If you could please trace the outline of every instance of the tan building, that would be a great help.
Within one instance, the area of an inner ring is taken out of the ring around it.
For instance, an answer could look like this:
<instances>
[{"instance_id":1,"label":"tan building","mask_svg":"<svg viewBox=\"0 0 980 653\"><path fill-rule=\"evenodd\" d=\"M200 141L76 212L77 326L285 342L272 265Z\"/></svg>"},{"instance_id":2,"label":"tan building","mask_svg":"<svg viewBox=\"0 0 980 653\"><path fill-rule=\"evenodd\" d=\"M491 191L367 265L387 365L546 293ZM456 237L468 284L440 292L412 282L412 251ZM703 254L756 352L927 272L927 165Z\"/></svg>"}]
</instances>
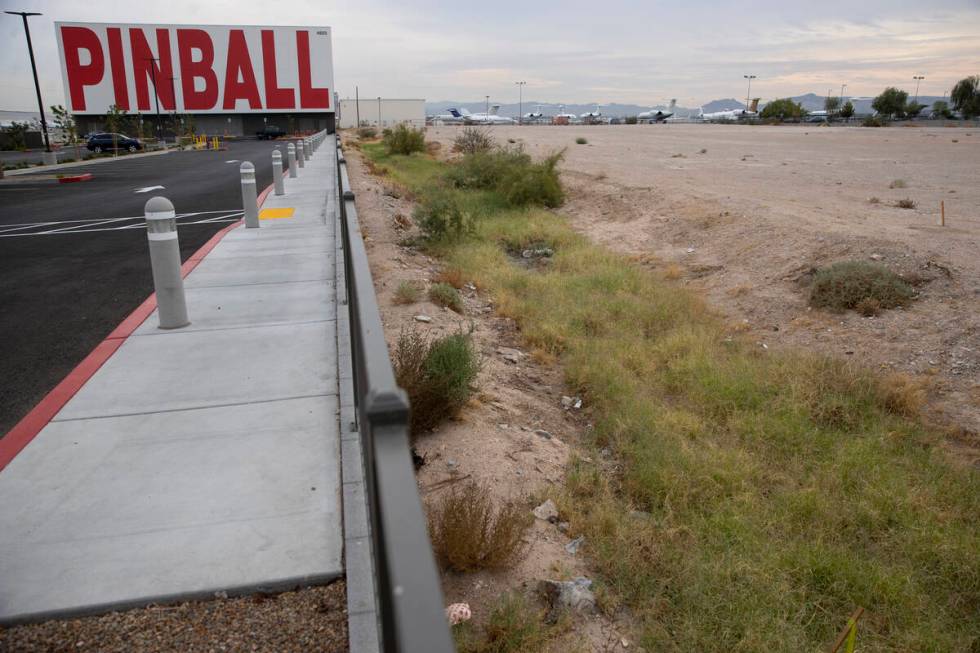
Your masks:
<instances>
[{"instance_id":1,"label":"tan building","mask_svg":"<svg viewBox=\"0 0 980 653\"><path fill-rule=\"evenodd\" d=\"M362 98L357 100L350 98L340 100L338 104L338 123L340 128L350 128L365 124L373 126L389 127L402 123L407 123L420 128L425 126L425 99Z\"/></svg>"}]
</instances>

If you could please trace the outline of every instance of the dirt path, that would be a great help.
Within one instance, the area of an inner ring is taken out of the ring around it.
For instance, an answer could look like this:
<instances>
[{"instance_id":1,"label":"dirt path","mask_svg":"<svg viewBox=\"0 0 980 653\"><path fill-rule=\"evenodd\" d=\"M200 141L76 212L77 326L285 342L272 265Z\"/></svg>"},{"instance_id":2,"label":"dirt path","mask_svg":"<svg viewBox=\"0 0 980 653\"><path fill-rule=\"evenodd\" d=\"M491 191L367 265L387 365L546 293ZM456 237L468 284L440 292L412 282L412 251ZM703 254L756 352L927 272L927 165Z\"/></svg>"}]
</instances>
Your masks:
<instances>
[{"instance_id":1,"label":"dirt path","mask_svg":"<svg viewBox=\"0 0 980 653\"><path fill-rule=\"evenodd\" d=\"M905 372L919 378L928 389L927 415L948 428L950 448L974 463L980 462L980 179L980 128L887 128L753 127L729 125L644 125L603 127L494 127L497 142L520 141L536 156L567 147L563 173L570 197L562 210L580 231L616 250L636 255L703 292L739 329L751 333L762 346L794 345L853 359L872 368ZM848 258L875 260L919 283L920 298L905 310L893 310L872 318L810 310L805 283L814 269ZM450 145L457 127L430 128L428 138ZM945 201L947 226L937 227L940 201ZM909 198L917 203L914 209L897 208L896 201ZM574 144L578 136L588 139L586 145Z\"/></svg>"}]
</instances>

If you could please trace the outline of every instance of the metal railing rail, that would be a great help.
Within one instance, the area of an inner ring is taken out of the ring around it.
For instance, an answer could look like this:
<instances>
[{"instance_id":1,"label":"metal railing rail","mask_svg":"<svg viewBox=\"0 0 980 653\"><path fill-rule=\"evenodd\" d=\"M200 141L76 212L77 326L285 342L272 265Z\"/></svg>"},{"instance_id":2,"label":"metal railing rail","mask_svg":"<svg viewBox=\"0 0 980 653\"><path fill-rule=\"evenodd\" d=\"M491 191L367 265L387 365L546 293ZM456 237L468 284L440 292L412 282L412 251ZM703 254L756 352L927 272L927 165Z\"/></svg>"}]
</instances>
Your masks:
<instances>
[{"instance_id":1,"label":"metal railing rail","mask_svg":"<svg viewBox=\"0 0 980 653\"><path fill-rule=\"evenodd\" d=\"M445 615L439 577L432 552L410 452L409 437L409 405L406 395L396 384L385 338L346 164L338 140L337 167L342 237L350 327L357 426L360 434L376 580L382 650L388 653L450 653L454 650Z\"/></svg>"}]
</instances>

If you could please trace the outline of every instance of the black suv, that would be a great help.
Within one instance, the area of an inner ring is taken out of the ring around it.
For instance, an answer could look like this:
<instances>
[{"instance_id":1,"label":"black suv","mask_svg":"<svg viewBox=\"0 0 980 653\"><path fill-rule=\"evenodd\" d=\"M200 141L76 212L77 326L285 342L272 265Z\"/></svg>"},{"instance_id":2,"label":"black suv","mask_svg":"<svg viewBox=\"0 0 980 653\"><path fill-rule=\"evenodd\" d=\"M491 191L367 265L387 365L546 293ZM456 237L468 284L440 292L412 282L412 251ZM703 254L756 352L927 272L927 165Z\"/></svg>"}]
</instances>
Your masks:
<instances>
[{"instance_id":1,"label":"black suv","mask_svg":"<svg viewBox=\"0 0 980 653\"><path fill-rule=\"evenodd\" d=\"M286 131L276 126L266 125L263 130L256 132L257 140L271 140L279 138L286 135Z\"/></svg>"},{"instance_id":2,"label":"black suv","mask_svg":"<svg viewBox=\"0 0 980 653\"><path fill-rule=\"evenodd\" d=\"M116 149L132 152L136 152L143 149L143 146L139 140L116 133L96 133L89 137L86 144L87 149L96 153L100 153L104 151Z\"/></svg>"}]
</instances>

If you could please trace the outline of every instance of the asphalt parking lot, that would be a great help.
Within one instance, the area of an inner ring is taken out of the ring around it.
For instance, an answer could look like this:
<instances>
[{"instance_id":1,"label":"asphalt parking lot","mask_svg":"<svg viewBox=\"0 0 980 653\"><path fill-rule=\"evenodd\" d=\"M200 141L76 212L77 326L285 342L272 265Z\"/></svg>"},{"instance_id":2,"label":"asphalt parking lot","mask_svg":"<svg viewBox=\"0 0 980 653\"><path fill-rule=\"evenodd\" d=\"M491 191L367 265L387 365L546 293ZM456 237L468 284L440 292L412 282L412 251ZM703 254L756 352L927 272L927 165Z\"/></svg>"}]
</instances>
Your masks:
<instances>
[{"instance_id":1,"label":"asphalt parking lot","mask_svg":"<svg viewBox=\"0 0 980 653\"><path fill-rule=\"evenodd\" d=\"M271 151L279 144L285 153L285 142L243 141L230 143L226 151L180 152L94 164L63 170L67 174L93 173L93 180L59 185L50 174L34 174L8 178L0 183L0 381L0 434L4 434L18 421L136 307L153 291L143 217L144 203L155 194L165 196L175 204L182 257L186 259L218 231L241 217L240 161L249 160L255 165L259 192L271 183Z\"/></svg>"}]
</instances>

